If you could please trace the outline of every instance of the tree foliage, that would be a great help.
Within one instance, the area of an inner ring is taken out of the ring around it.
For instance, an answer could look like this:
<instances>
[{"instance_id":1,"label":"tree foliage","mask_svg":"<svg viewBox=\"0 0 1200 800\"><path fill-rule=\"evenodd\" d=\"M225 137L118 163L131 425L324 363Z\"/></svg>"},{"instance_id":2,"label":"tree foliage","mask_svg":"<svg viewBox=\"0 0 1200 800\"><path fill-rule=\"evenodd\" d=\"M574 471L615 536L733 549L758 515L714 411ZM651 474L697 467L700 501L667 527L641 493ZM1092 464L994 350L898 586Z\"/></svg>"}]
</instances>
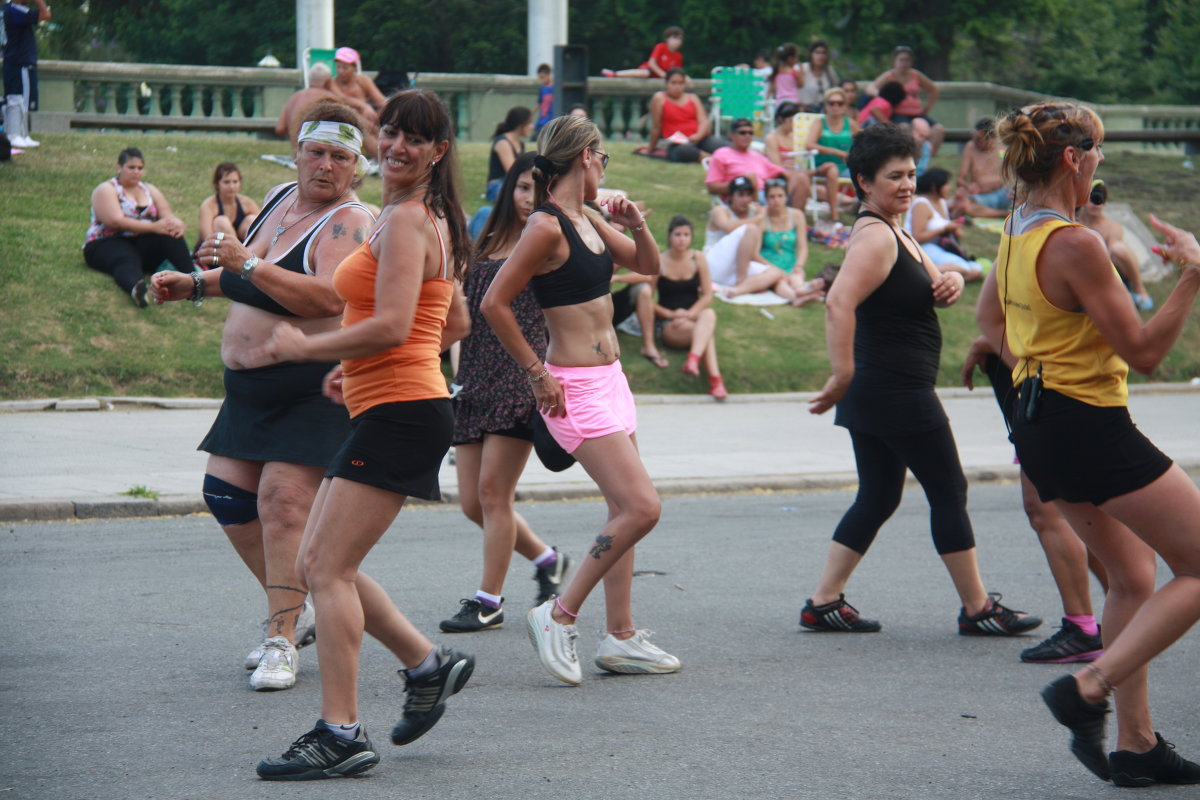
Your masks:
<instances>
[{"instance_id":1,"label":"tree foliage","mask_svg":"<svg viewBox=\"0 0 1200 800\"><path fill-rule=\"evenodd\" d=\"M839 73L868 80L890 66L892 48L903 43L915 49L918 67L936 79L985 80L1098 102L1195 102L1200 95L1200 4L1193 0L859 0L598 0L570 4L570 40L588 46L591 71L640 65L669 24L685 28L685 66L692 75L705 76L713 66L749 62L756 52L790 41L805 47L817 37L829 41ZM94 0L55 7L55 24L42 32L44 58L120 58L145 62L252 65L270 50L286 65L294 63L295 0ZM335 22L338 42L358 47L368 68L405 68L411 71L523 73L526 67L527 5L519 0L337 0Z\"/></svg>"}]
</instances>

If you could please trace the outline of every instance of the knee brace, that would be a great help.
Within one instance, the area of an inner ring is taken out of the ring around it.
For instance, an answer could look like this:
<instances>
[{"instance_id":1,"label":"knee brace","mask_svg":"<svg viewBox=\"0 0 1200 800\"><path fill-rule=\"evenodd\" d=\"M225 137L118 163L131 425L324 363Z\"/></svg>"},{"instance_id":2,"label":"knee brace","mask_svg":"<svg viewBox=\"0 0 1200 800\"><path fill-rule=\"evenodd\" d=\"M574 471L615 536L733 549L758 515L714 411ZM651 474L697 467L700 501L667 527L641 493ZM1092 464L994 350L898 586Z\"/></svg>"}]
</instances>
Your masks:
<instances>
[{"instance_id":1,"label":"knee brace","mask_svg":"<svg viewBox=\"0 0 1200 800\"><path fill-rule=\"evenodd\" d=\"M206 503L217 522L223 526L245 524L258 518L257 494L235 486L210 474L205 474L203 484L203 495Z\"/></svg>"}]
</instances>

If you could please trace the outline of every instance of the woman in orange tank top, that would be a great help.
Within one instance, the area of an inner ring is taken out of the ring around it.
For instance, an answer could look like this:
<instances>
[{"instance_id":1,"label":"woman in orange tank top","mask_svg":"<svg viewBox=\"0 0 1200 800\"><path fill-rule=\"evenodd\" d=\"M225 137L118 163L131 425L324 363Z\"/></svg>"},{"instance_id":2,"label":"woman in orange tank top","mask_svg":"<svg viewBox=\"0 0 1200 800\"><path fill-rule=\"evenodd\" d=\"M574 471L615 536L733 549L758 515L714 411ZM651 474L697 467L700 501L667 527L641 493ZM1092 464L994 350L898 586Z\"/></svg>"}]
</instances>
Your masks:
<instances>
[{"instance_id":1,"label":"woman in orange tank top","mask_svg":"<svg viewBox=\"0 0 1200 800\"><path fill-rule=\"evenodd\" d=\"M1155 731L1148 704L1147 668L1149 661L1176 641L1200 619L1200 491L1185 471L1163 454L1134 426L1126 405L1126 364L1146 374L1154 371L1178 337L1200 288L1200 246L1193 235L1151 219L1168 238L1161 252L1185 265L1178 284L1156 315L1143 324L1111 263L1102 237L1074 221L1075 210L1086 202L1094 173L1102 160L1103 125L1091 110L1070 103L1045 103L1018 110L1000 122L997 131L1005 150L1004 173L1024 200L1009 218L996 265L997 293L989 301L1002 303L1003 323L988 336L994 348L1016 358L1013 380L1017 394L1011 433L1022 465L1044 503L1053 501L1104 567L1110 580L1102 624L1103 655L1080 670L1051 682L1041 694L1056 720L1072 731L1071 753L1097 776L1123 786L1200 783L1200 765L1184 759ZM1105 753L1105 717L1116 688L1117 750ZM1174 576L1156 591L1156 553L1166 562Z\"/></svg>"},{"instance_id":2,"label":"woman in orange tank top","mask_svg":"<svg viewBox=\"0 0 1200 800\"><path fill-rule=\"evenodd\" d=\"M439 366L439 353L466 333L467 317L457 284L470 253L457 187L457 171L451 120L441 101L431 92L412 90L394 96L380 112L380 153L384 208L374 234L338 266L333 285L347 302L342 329L310 336L282 323L259 353L268 361L343 360L326 379L327 395L349 407L353 429L329 468L311 511L297 563L316 605L322 687L322 718L280 757L260 762L257 773L265 779L296 780L357 774L374 766L380 760L359 721L357 697L358 657L364 630L379 639L403 663L407 695L402 719L392 729L393 744L404 745L426 733L444 713L446 698L462 689L473 671L474 657L431 643L395 606L382 586L358 570L364 557L392 523L409 495L438 499L438 469L451 441L452 419L448 394Z\"/></svg>"}]
</instances>

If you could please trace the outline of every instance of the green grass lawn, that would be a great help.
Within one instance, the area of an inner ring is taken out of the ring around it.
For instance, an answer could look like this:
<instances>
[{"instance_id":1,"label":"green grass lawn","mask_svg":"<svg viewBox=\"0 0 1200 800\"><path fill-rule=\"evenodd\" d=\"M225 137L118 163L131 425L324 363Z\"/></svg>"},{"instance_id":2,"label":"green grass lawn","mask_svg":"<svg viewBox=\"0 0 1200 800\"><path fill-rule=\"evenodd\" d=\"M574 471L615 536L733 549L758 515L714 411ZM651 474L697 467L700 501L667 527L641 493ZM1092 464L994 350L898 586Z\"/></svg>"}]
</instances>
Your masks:
<instances>
[{"instance_id":1,"label":"green grass lawn","mask_svg":"<svg viewBox=\"0 0 1200 800\"><path fill-rule=\"evenodd\" d=\"M90 191L112 174L118 151L136 145L146 154L146 179L158 186L189 227L188 242L194 243L198 203L211 191L211 171L218 161L233 160L243 168L245 193L260 198L270 187L289 178L289 171L258 159L263 152L284 152L284 145L239 136L107 134L39 135L42 146L0 166L0 399L94 395L221 396L219 340L226 308L224 300L211 300L198 309L184 302L139 311L108 277L85 268L80 250L88 223ZM755 308L718 303L718 345L727 386L735 393L815 390L823 384L828 371L821 306L770 308L771 320ZM1150 211L1191 230L1200 230L1199 179L1194 171L1180 169L1180 158L1113 153L1101 168L1114 202L1131 202L1142 218ZM671 215L685 213L701 231L708 206L699 166L673 164L631 156L634 144L614 141L606 146L613 158L608 168L607 186L624 189L653 209L650 225L661 244ZM637 356L638 341L622 335L625 368L636 391L643 393L704 392L707 384L679 373L684 354L667 351L673 368L661 371ZM979 288L970 286L956 307L940 312L945 341L940 384L955 385L964 353L976 334L973 314ZM1200 326L1192 322L1153 380L1185 380L1200 374ZM473 143L461 147L465 202L469 213L481 205L488 145ZM998 236L967 228L966 248L982 255L994 255ZM840 261L840 252L814 245L809 262L810 274L826 263ZM369 202L379 203L380 181L369 178L359 194ZM1151 293L1161 304L1174 282L1151 284ZM949 147L935 162L954 171L957 157Z\"/></svg>"}]
</instances>

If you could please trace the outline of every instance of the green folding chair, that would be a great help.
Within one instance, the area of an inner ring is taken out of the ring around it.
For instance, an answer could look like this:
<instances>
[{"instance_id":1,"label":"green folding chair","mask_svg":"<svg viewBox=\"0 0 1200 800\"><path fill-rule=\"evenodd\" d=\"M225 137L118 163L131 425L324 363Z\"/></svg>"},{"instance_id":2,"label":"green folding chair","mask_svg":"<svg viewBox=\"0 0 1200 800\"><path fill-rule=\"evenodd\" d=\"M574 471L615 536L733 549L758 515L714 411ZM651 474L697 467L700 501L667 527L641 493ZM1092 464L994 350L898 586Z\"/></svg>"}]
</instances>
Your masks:
<instances>
[{"instance_id":1,"label":"green folding chair","mask_svg":"<svg viewBox=\"0 0 1200 800\"><path fill-rule=\"evenodd\" d=\"M714 120L714 134L719 136L723 121L731 121L738 118L747 118L759 123L759 127L766 129L772 120L767 95L767 85L765 79L755 75L751 69L743 67L714 67L711 72L711 115Z\"/></svg>"}]
</instances>

